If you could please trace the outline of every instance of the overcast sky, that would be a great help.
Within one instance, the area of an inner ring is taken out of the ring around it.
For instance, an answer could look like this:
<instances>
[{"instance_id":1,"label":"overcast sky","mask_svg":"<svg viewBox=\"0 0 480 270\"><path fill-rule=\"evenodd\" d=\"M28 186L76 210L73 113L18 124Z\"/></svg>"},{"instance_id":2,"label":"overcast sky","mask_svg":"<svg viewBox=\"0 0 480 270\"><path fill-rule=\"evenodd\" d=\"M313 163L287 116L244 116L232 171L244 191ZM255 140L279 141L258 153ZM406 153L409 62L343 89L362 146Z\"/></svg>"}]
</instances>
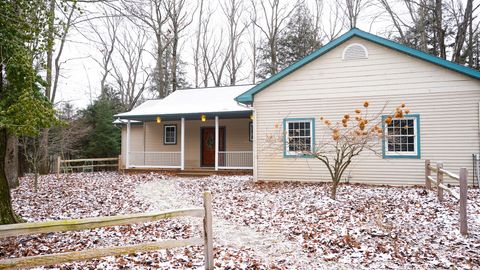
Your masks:
<instances>
[{"instance_id":1,"label":"overcast sky","mask_svg":"<svg viewBox=\"0 0 480 270\"><path fill-rule=\"evenodd\" d=\"M57 102L61 103L67 101L72 103L76 108L84 108L100 93L100 69L98 64L93 60L100 57L99 53L95 46L95 42L87 39L86 36L94 38L90 26L86 24L78 24L76 28L71 30L62 59L63 62L60 81L57 96ZM386 14L379 12L379 8L371 7L363 13L358 25L359 29L384 36L391 29L391 25ZM185 30L180 52L181 59L186 62L187 80L193 85L193 59L192 61L194 37L192 38L196 28L195 19L192 24ZM225 18L220 8L216 7L217 3L225 0L214 0L209 2L215 10L211 25L215 26L213 35L219 35L220 28L224 25L223 21ZM330 1L335 0L325 0L322 19L324 25L328 24L330 11L329 10ZM94 16L101 12L97 5L89 4L85 13ZM247 31L244 36L244 48L241 50L247 60L249 56L248 44L249 34ZM242 77L248 77L251 68L249 62L245 60L245 64L241 72ZM149 55L145 53L145 66L153 66L153 58ZM123 31L139 31L133 28L126 22ZM191 6L190 10L195 10L196 0L191 0ZM145 49L152 51L154 48L153 41ZM245 20L248 21L248 13L245 11ZM313 0L306 0L309 4L313 5ZM249 83L251 79L249 79L239 83ZM94 23L100 27L101 23L97 21ZM398 1L392 0L399 7ZM250 1L244 0L247 5ZM109 82L113 82L110 77ZM348 31L345 28L343 32Z\"/></svg>"}]
</instances>

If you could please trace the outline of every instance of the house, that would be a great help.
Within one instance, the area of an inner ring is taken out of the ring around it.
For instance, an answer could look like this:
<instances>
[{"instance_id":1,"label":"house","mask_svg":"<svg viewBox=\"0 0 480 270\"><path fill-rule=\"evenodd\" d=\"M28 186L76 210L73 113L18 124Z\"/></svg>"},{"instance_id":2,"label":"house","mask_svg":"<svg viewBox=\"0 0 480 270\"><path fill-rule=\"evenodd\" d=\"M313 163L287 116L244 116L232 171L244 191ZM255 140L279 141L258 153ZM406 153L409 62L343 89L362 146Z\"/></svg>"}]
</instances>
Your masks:
<instances>
[{"instance_id":1,"label":"house","mask_svg":"<svg viewBox=\"0 0 480 270\"><path fill-rule=\"evenodd\" d=\"M321 162L297 152L286 143L292 140L285 131L289 128L302 129L304 147L311 149L322 142L321 137L327 130L320 122L320 116L340 120L343 114L351 112L365 100L369 101L373 110L380 110L384 105L389 111L402 102L406 102L412 113L405 118L413 128L401 140L405 145L391 145L389 141L378 145L378 155L370 152L363 152L348 169L344 175L346 181L367 183L401 185L424 183L424 160L442 161L447 169L457 170L462 167L472 168L472 154L480 152L480 72L427 54L357 29L353 29L273 76L256 85L178 91L163 100L148 101L130 112L118 115L120 119L141 121L127 124L122 130L122 155L127 168L137 167L148 168L160 167L185 168L211 167L216 170L242 168L252 168L255 180L274 181L322 181L329 180L328 172ZM283 128L284 140L273 146L267 140L279 127Z\"/></svg>"}]
</instances>

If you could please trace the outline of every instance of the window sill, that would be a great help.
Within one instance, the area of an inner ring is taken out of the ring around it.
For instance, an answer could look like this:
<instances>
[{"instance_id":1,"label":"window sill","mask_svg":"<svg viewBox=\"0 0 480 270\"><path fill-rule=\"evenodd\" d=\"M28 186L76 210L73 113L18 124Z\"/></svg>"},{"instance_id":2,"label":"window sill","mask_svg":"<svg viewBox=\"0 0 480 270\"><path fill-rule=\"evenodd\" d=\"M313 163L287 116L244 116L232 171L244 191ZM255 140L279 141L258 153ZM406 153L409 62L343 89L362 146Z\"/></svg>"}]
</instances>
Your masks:
<instances>
[{"instance_id":1,"label":"window sill","mask_svg":"<svg viewBox=\"0 0 480 270\"><path fill-rule=\"evenodd\" d=\"M411 159L419 159L421 158L420 154L410 155L392 155L384 154L383 157L383 159L396 159L400 158L400 159L404 158Z\"/></svg>"},{"instance_id":2,"label":"window sill","mask_svg":"<svg viewBox=\"0 0 480 270\"><path fill-rule=\"evenodd\" d=\"M284 154L284 158L315 158L315 156L314 155L298 154Z\"/></svg>"}]
</instances>

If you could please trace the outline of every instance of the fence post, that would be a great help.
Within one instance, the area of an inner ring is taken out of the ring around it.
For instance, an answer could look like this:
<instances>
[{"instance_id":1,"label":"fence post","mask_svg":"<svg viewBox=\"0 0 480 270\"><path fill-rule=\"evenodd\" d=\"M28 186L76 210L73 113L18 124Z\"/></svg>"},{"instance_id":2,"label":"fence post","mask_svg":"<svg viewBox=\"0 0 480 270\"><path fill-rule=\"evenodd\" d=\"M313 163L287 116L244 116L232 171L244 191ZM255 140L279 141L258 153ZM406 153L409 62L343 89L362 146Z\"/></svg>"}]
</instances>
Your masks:
<instances>
[{"instance_id":1,"label":"fence post","mask_svg":"<svg viewBox=\"0 0 480 270\"><path fill-rule=\"evenodd\" d=\"M460 204L459 208L460 216L460 232L463 236L468 234L467 219L467 189L468 187L467 182L468 172L466 168L461 168L460 171L459 175L460 187Z\"/></svg>"},{"instance_id":2,"label":"fence post","mask_svg":"<svg viewBox=\"0 0 480 270\"><path fill-rule=\"evenodd\" d=\"M428 176L432 175L431 174L431 170L429 166L430 166L430 160L429 159L425 160L425 185L427 189L431 189L431 183L429 179L428 180Z\"/></svg>"},{"instance_id":3,"label":"fence post","mask_svg":"<svg viewBox=\"0 0 480 270\"><path fill-rule=\"evenodd\" d=\"M204 217L204 228L205 262L205 270L213 270L214 266L213 241L212 218L212 197L211 192L207 191L204 194L204 208L205 212Z\"/></svg>"},{"instance_id":4,"label":"fence post","mask_svg":"<svg viewBox=\"0 0 480 270\"><path fill-rule=\"evenodd\" d=\"M443 174L441 171L442 168L443 170L443 163L437 163L437 195L439 202L442 202L443 200L443 188L441 188L441 184L443 184Z\"/></svg>"},{"instance_id":5,"label":"fence post","mask_svg":"<svg viewBox=\"0 0 480 270\"><path fill-rule=\"evenodd\" d=\"M58 178L60 177L61 161L61 157L59 156L57 156L56 172L57 179Z\"/></svg>"},{"instance_id":6,"label":"fence post","mask_svg":"<svg viewBox=\"0 0 480 270\"><path fill-rule=\"evenodd\" d=\"M121 166L122 162L121 155L119 155L118 158L118 169L119 173L121 170Z\"/></svg>"}]
</instances>

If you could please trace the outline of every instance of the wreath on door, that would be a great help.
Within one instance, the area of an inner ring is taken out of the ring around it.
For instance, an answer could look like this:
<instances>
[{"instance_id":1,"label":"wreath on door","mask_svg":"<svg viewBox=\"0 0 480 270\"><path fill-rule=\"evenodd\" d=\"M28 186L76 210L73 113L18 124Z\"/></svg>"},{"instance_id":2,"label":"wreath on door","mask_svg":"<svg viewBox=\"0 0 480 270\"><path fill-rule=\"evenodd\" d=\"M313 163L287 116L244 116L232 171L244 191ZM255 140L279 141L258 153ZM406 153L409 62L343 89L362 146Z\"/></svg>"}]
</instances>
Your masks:
<instances>
[{"instance_id":1,"label":"wreath on door","mask_svg":"<svg viewBox=\"0 0 480 270\"><path fill-rule=\"evenodd\" d=\"M214 148L215 140L213 136L213 135L210 134L207 139L206 144L207 142L207 146L209 149L213 149Z\"/></svg>"}]
</instances>

